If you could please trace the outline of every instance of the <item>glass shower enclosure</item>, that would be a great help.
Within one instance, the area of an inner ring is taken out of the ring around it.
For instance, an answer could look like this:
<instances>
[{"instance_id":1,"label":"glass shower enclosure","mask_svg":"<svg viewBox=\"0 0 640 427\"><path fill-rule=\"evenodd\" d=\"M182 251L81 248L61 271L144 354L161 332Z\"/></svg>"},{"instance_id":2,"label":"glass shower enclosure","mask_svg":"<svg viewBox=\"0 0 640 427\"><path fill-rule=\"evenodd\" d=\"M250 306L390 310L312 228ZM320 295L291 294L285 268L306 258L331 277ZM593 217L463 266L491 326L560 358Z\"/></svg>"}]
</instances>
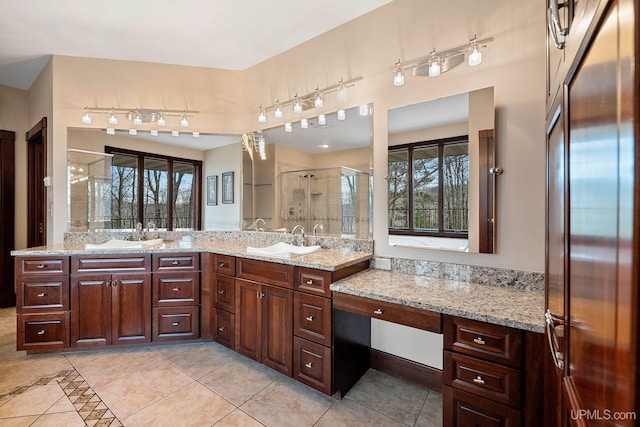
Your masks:
<instances>
[{"instance_id":1,"label":"glass shower enclosure","mask_svg":"<svg viewBox=\"0 0 640 427\"><path fill-rule=\"evenodd\" d=\"M282 226L289 230L298 225L302 225L309 236L315 228L321 234L346 238L369 238L371 230L371 194L370 177L368 173L342 166L322 169L309 169L281 172L280 177L281 198L280 198Z\"/></svg>"}]
</instances>

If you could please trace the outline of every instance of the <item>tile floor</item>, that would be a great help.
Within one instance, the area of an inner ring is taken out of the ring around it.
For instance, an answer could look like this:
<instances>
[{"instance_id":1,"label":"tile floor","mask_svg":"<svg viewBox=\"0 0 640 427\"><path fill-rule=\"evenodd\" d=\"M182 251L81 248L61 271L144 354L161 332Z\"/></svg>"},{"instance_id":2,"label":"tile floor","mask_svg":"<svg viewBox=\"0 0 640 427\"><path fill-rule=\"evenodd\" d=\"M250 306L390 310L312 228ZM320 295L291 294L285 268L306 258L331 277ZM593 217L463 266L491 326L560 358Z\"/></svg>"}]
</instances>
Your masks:
<instances>
[{"instance_id":1,"label":"tile floor","mask_svg":"<svg viewBox=\"0 0 640 427\"><path fill-rule=\"evenodd\" d=\"M326 396L215 343L201 343L66 353L30 355L15 350L15 308L0 309L0 426L172 426L278 426L302 427L367 426L399 427L406 426L432 427L441 425L441 394L373 370L368 371L341 402Z\"/></svg>"}]
</instances>

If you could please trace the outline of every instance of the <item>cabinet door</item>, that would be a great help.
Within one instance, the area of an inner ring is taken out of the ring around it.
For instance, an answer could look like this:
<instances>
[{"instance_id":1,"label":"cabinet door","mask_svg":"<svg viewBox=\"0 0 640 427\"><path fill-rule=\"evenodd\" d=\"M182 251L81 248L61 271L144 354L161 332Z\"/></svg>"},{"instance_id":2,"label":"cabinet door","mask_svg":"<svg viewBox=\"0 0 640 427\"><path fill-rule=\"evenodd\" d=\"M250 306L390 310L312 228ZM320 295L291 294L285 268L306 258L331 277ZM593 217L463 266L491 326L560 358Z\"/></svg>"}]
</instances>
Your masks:
<instances>
[{"instance_id":1,"label":"cabinet door","mask_svg":"<svg viewBox=\"0 0 640 427\"><path fill-rule=\"evenodd\" d=\"M97 346L111 344L111 274L99 274L96 275L71 276L71 345L79 347L84 346Z\"/></svg>"},{"instance_id":2,"label":"cabinet door","mask_svg":"<svg viewBox=\"0 0 640 427\"><path fill-rule=\"evenodd\" d=\"M246 280L236 278L236 296L235 301L236 305L235 314L235 348L236 352L258 361L261 361L262 355L262 335L261 331L262 303L261 295L262 289L262 285L258 283Z\"/></svg>"},{"instance_id":3,"label":"cabinet door","mask_svg":"<svg viewBox=\"0 0 640 427\"><path fill-rule=\"evenodd\" d=\"M291 290L267 285L263 285L263 292L260 294L262 298L262 328L264 336L263 344L262 361L265 365L286 375L292 376L293 354L293 291Z\"/></svg>"},{"instance_id":4,"label":"cabinet door","mask_svg":"<svg viewBox=\"0 0 640 427\"><path fill-rule=\"evenodd\" d=\"M138 343L151 342L151 282L149 273L137 274L113 274L111 287L112 293L112 317L111 328L113 344Z\"/></svg>"}]
</instances>

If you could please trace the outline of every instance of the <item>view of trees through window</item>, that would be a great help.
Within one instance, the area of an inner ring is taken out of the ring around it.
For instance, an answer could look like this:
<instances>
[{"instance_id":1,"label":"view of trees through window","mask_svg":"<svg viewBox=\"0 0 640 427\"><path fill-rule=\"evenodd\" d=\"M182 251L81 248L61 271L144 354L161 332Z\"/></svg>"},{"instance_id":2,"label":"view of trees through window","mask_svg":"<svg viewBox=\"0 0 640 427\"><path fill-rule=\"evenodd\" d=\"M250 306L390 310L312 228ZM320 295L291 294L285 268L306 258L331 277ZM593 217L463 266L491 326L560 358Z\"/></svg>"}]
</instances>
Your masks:
<instances>
[{"instance_id":1,"label":"view of trees through window","mask_svg":"<svg viewBox=\"0 0 640 427\"><path fill-rule=\"evenodd\" d=\"M200 211L201 201L199 180L201 175L201 162L174 158L107 147L106 151L114 155L112 162L111 208L111 229L120 230L134 230L137 222L142 222L144 229L169 230L200 230Z\"/></svg>"},{"instance_id":2,"label":"view of trees through window","mask_svg":"<svg viewBox=\"0 0 640 427\"><path fill-rule=\"evenodd\" d=\"M389 233L397 234L457 235L463 237L468 233L468 136L459 137L390 147L388 155L389 191L388 200L389 222Z\"/></svg>"}]
</instances>

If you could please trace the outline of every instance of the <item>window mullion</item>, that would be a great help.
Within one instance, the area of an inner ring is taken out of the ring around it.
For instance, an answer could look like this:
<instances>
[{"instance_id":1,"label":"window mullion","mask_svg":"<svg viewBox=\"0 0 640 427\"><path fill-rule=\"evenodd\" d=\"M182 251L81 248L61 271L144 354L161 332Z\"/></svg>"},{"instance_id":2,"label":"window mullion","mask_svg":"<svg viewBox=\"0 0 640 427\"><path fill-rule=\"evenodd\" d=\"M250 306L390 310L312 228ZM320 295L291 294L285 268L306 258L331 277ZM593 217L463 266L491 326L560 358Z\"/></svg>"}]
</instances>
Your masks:
<instances>
[{"instance_id":1,"label":"window mullion","mask_svg":"<svg viewBox=\"0 0 640 427\"><path fill-rule=\"evenodd\" d=\"M408 181L407 185L408 189L408 229L411 233L415 231L414 226L414 185L413 162L413 147L408 147Z\"/></svg>"},{"instance_id":2,"label":"window mullion","mask_svg":"<svg viewBox=\"0 0 640 427\"><path fill-rule=\"evenodd\" d=\"M444 227L443 228L444 221L444 181L443 163L444 157L444 143L440 143L438 146L438 231L442 234Z\"/></svg>"},{"instance_id":3,"label":"window mullion","mask_svg":"<svg viewBox=\"0 0 640 427\"><path fill-rule=\"evenodd\" d=\"M175 183L174 181L173 164L174 164L173 160L169 159L168 162L167 197L167 230L172 232L174 223L173 219L174 209L174 195L173 197Z\"/></svg>"}]
</instances>

